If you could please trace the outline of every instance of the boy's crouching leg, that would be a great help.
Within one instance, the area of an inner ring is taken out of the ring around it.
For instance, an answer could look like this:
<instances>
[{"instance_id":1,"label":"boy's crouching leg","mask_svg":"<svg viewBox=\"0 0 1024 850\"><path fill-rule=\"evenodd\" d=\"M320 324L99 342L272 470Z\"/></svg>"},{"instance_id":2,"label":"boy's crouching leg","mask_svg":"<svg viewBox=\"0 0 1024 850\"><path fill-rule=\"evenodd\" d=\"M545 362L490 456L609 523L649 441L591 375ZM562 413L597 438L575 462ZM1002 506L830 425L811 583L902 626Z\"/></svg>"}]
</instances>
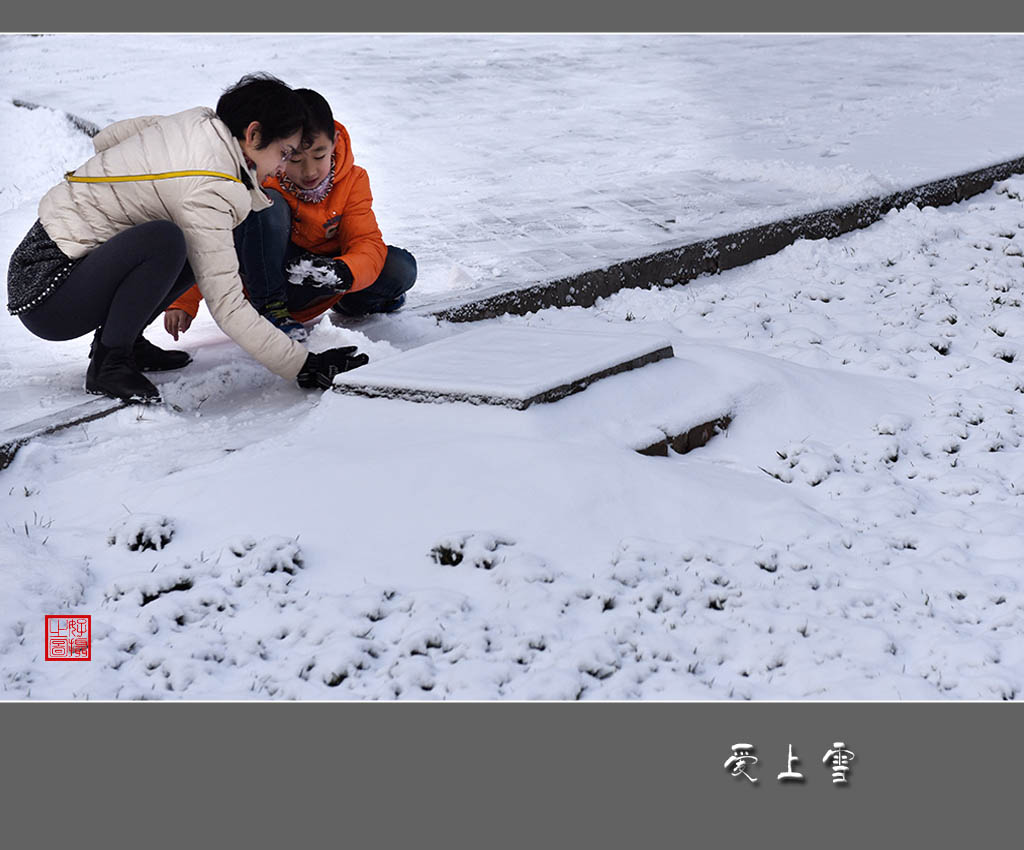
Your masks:
<instances>
[{"instance_id":1,"label":"boy's crouching leg","mask_svg":"<svg viewBox=\"0 0 1024 850\"><path fill-rule=\"evenodd\" d=\"M372 313L391 313L401 308L405 302L406 293L415 283L417 276L417 264L413 255L407 250L389 245L385 262L381 272L376 281L365 289L344 295L332 309L345 316L360 316Z\"/></svg>"}]
</instances>

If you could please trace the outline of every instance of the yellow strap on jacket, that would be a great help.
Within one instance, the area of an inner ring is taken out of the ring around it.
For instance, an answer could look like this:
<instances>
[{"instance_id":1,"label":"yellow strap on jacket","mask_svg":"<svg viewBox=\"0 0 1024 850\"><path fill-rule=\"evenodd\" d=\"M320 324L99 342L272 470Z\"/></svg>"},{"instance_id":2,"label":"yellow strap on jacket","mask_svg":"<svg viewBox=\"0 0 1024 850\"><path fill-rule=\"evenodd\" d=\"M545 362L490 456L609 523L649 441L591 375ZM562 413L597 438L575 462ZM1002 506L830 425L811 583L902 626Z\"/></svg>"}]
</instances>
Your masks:
<instances>
[{"instance_id":1,"label":"yellow strap on jacket","mask_svg":"<svg viewBox=\"0 0 1024 850\"><path fill-rule=\"evenodd\" d=\"M70 182L87 183L105 183L149 181L179 177L200 176L218 177L241 183L244 182L236 177L222 172L202 170L187 170L152 174L117 176L101 177L84 177L76 176L72 170L65 174L65 179Z\"/></svg>"}]
</instances>

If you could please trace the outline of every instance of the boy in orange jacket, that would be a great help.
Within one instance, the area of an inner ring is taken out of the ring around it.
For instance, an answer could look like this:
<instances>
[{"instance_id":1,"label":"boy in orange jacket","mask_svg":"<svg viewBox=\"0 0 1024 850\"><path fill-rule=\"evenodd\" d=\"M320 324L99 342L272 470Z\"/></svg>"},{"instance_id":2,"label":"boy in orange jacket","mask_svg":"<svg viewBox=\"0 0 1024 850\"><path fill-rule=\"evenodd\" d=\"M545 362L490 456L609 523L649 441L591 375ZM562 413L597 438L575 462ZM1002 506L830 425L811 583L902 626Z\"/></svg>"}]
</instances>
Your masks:
<instances>
[{"instance_id":1,"label":"boy in orange jacket","mask_svg":"<svg viewBox=\"0 0 1024 850\"><path fill-rule=\"evenodd\" d=\"M267 178L263 185L274 206L249 217L234 232L237 253L249 300L263 316L291 337L300 340L308 335L301 324L330 309L351 317L399 310L416 278L416 260L407 250L385 245L372 208L372 199L367 172L355 164L347 128L335 121L328 102L311 89L296 89L310 112L309 126L301 149L287 160L284 176ZM165 328L175 339L187 330L198 311L200 292L194 286L165 311Z\"/></svg>"}]
</instances>

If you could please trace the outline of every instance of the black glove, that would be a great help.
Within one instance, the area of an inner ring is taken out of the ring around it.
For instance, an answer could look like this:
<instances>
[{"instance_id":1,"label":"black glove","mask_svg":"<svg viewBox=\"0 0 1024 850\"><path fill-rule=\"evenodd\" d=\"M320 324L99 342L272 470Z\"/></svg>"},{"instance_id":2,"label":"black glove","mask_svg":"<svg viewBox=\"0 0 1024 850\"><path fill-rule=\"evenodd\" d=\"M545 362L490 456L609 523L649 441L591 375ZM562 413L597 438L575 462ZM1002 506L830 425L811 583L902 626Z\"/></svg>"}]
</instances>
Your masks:
<instances>
[{"instance_id":1,"label":"black glove","mask_svg":"<svg viewBox=\"0 0 1024 850\"><path fill-rule=\"evenodd\" d=\"M354 280L353 273L343 260L306 252L293 259L286 269L291 284L318 287L336 293L346 292L352 287Z\"/></svg>"},{"instance_id":2,"label":"black glove","mask_svg":"<svg viewBox=\"0 0 1024 850\"><path fill-rule=\"evenodd\" d=\"M310 353L297 376L298 385L303 388L326 389L330 388L336 375L369 363L368 355L357 352L356 346L346 346L327 350L319 353Z\"/></svg>"}]
</instances>

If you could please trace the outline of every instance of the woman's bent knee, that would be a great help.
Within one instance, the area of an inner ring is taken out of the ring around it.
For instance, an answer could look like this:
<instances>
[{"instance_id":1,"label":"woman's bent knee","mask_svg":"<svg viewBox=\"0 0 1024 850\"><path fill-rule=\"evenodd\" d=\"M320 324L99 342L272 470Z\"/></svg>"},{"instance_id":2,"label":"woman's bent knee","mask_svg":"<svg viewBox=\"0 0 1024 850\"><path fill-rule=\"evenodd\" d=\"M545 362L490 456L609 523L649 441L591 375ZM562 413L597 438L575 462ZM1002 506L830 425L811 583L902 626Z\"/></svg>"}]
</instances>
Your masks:
<instances>
[{"instance_id":1,"label":"woman's bent knee","mask_svg":"<svg viewBox=\"0 0 1024 850\"><path fill-rule=\"evenodd\" d=\"M152 253L159 256L184 260L187 255L187 243L184 233L178 225L168 220L155 220L135 226L132 231L145 239L147 245L151 247Z\"/></svg>"}]
</instances>

